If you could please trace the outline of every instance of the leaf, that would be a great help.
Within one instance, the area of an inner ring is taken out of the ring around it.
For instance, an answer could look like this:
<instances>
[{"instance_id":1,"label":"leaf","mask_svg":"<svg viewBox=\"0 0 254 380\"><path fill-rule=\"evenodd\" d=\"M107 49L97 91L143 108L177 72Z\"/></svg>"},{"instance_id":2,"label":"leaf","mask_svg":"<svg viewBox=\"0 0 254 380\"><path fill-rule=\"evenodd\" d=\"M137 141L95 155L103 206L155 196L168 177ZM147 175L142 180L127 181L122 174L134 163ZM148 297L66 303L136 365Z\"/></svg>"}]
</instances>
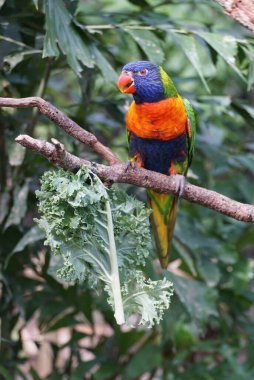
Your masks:
<instances>
[{"instance_id":1,"label":"leaf","mask_svg":"<svg viewBox=\"0 0 254 380\"><path fill-rule=\"evenodd\" d=\"M21 145L16 143L17 142L13 142L12 144L11 142L8 152L9 160L9 164L12 166L20 166L23 162L25 157L26 149L22 146Z\"/></svg>"},{"instance_id":2,"label":"leaf","mask_svg":"<svg viewBox=\"0 0 254 380\"><path fill-rule=\"evenodd\" d=\"M4 380L13 380L13 378L9 371L2 366L0 364L0 373L3 377Z\"/></svg>"},{"instance_id":3,"label":"leaf","mask_svg":"<svg viewBox=\"0 0 254 380\"><path fill-rule=\"evenodd\" d=\"M193 253L198 252L200 253L202 249L203 250L210 251L212 246L212 251L220 249L220 244L215 237L208 237L210 238L205 237L203 233L200 232L200 229L192 225L192 221L186 218L179 220L179 222L176 226L176 235L179 242L188 247ZM184 234L181 232L184 231Z\"/></svg>"},{"instance_id":4,"label":"leaf","mask_svg":"<svg viewBox=\"0 0 254 380\"><path fill-rule=\"evenodd\" d=\"M115 71L112 67L111 65L106 58L105 55L104 56L94 44L91 49L93 54L92 56L97 66L98 66L102 73L105 79L105 80L114 82L115 84L117 80L117 75Z\"/></svg>"},{"instance_id":5,"label":"leaf","mask_svg":"<svg viewBox=\"0 0 254 380\"><path fill-rule=\"evenodd\" d=\"M115 379L117 375L117 368L115 364L115 361L111 359L104 362L100 365L100 367L93 376L93 380L100 380L111 379ZM80 380L79 378L78 380Z\"/></svg>"},{"instance_id":6,"label":"leaf","mask_svg":"<svg viewBox=\"0 0 254 380\"><path fill-rule=\"evenodd\" d=\"M91 369L92 368L97 364L97 360L95 359L96 360L91 360L83 362L79 362L78 366L76 368L72 369L70 376L70 380L81 380L84 376L84 374L88 373Z\"/></svg>"},{"instance_id":7,"label":"leaf","mask_svg":"<svg viewBox=\"0 0 254 380\"><path fill-rule=\"evenodd\" d=\"M30 50L24 51L17 53L13 53L5 56L3 61L4 63L4 71L8 73L12 71L17 65L26 59L31 58L29 57L35 54L42 54L42 52L41 50L37 50L33 49L35 50Z\"/></svg>"},{"instance_id":8,"label":"leaf","mask_svg":"<svg viewBox=\"0 0 254 380\"><path fill-rule=\"evenodd\" d=\"M253 89L254 83L254 57L253 59L254 55L253 53L252 58L249 62L249 66L248 81L248 91L251 91L252 87Z\"/></svg>"},{"instance_id":9,"label":"leaf","mask_svg":"<svg viewBox=\"0 0 254 380\"><path fill-rule=\"evenodd\" d=\"M33 379L34 380L41 380L41 379L37 372L31 367L29 372Z\"/></svg>"},{"instance_id":10,"label":"leaf","mask_svg":"<svg viewBox=\"0 0 254 380\"><path fill-rule=\"evenodd\" d=\"M169 306L172 293L172 284L165 279L156 281L146 279L141 271L134 268L145 266L151 242L148 218L150 211L144 207L143 203L114 188L107 192L100 180L84 166L75 174L60 170L56 172L46 172L43 177L41 190L36 194L40 202L39 209L43 217L37 221L40 228L44 230L47 238L45 244L49 245L54 254L61 256L62 260L57 272L60 277L69 282L79 282L88 281L89 286L98 289L104 289L108 294L108 301L115 311L116 320L120 324L132 314L139 314L139 323L150 327L161 320L163 313ZM118 279L118 269L120 273L121 286Z\"/></svg>"},{"instance_id":11,"label":"leaf","mask_svg":"<svg viewBox=\"0 0 254 380\"><path fill-rule=\"evenodd\" d=\"M82 69L81 63L89 68L94 67L94 62L88 48L77 32L72 22L72 16L67 10L62 0L46 0L45 3L46 25L46 33L44 42L43 57L59 57L59 49L66 56L68 63L73 70L80 76Z\"/></svg>"},{"instance_id":12,"label":"leaf","mask_svg":"<svg viewBox=\"0 0 254 380\"><path fill-rule=\"evenodd\" d=\"M24 248L30 244L34 243L41 240L45 238L45 234L38 226L34 226L25 234L23 236L14 248L12 252L13 254L19 252L23 251Z\"/></svg>"},{"instance_id":13,"label":"leaf","mask_svg":"<svg viewBox=\"0 0 254 380\"><path fill-rule=\"evenodd\" d=\"M150 4L145 0L127 0L134 5L142 8L143 9L147 7L148 9L150 6Z\"/></svg>"},{"instance_id":14,"label":"leaf","mask_svg":"<svg viewBox=\"0 0 254 380\"><path fill-rule=\"evenodd\" d=\"M126 366L123 371L123 380L132 380L138 378L143 374L161 366L162 362L162 356L160 352L158 347L154 344L151 343L144 346L136 352Z\"/></svg>"},{"instance_id":15,"label":"leaf","mask_svg":"<svg viewBox=\"0 0 254 380\"><path fill-rule=\"evenodd\" d=\"M133 38L151 61L157 64L161 64L164 60L164 54L162 49L161 48L161 43L157 37L156 38L155 34L148 30L137 30L125 27L121 28L133 37Z\"/></svg>"},{"instance_id":16,"label":"leaf","mask_svg":"<svg viewBox=\"0 0 254 380\"><path fill-rule=\"evenodd\" d=\"M213 287L217 285L219 283L221 276L220 270L219 270L217 262L213 263L211 259L212 258L207 257L203 254L197 257L197 264L198 270L203 279L204 279L206 283L209 287Z\"/></svg>"},{"instance_id":17,"label":"leaf","mask_svg":"<svg viewBox=\"0 0 254 380\"><path fill-rule=\"evenodd\" d=\"M208 93L210 94L211 92L208 85L206 80L204 74L202 59L200 55L200 50L199 45L195 38L191 35L187 35L179 34L174 33L174 37L183 50L185 54L198 73ZM212 62L210 62L210 65L212 65Z\"/></svg>"},{"instance_id":18,"label":"leaf","mask_svg":"<svg viewBox=\"0 0 254 380\"><path fill-rule=\"evenodd\" d=\"M251 106L247 104L239 103L238 101L237 106L238 107L239 107L243 109L254 119L254 107Z\"/></svg>"},{"instance_id":19,"label":"leaf","mask_svg":"<svg viewBox=\"0 0 254 380\"><path fill-rule=\"evenodd\" d=\"M43 233L41 229L38 228L38 226L34 226L25 234L22 237L14 248L12 252L6 257L5 263L5 267L7 267L9 263L10 260L15 253L23 251L24 248L28 245L44 239L45 237L45 233Z\"/></svg>"},{"instance_id":20,"label":"leaf","mask_svg":"<svg viewBox=\"0 0 254 380\"><path fill-rule=\"evenodd\" d=\"M53 323L51 322L48 327L47 332L51 331L55 331L64 327L69 327L74 326L76 325L76 321L75 317L76 313L75 311L71 311L71 312L66 313L68 314L61 313L53 319Z\"/></svg>"},{"instance_id":21,"label":"leaf","mask_svg":"<svg viewBox=\"0 0 254 380\"><path fill-rule=\"evenodd\" d=\"M236 73L246 82L245 78L237 66L236 61L237 50L238 46L237 45L237 41L233 36L227 35L223 35L216 33L205 32L199 31L194 33L198 35L202 38L225 60L227 64L231 66Z\"/></svg>"},{"instance_id":22,"label":"leaf","mask_svg":"<svg viewBox=\"0 0 254 380\"><path fill-rule=\"evenodd\" d=\"M228 109L231 104L232 99L228 96L199 96L198 99L198 106L200 107L201 105L208 106L208 108L211 104L213 106L212 111L216 106L216 112L220 111L219 112L221 113L224 112Z\"/></svg>"},{"instance_id":23,"label":"leaf","mask_svg":"<svg viewBox=\"0 0 254 380\"><path fill-rule=\"evenodd\" d=\"M216 290L207 287L204 283L188 279L173 275L173 274L169 272L164 274L173 282L175 291L181 302L186 309L190 315L191 319L202 325L206 323L209 317L218 315L216 308L216 304L217 294Z\"/></svg>"},{"instance_id":24,"label":"leaf","mask_svg":"<svg viewBox=\"0 0 254 380\"><path fill-rule=\"evenodd\" d=\"M11 43L20 47L24 48L29 49L29 46L25 44L24 43L14 39L8 36L2 35L0 35L0 41L2 40L8 43Z\"/></svg>"},{"instance_id":25,"label":"leaf","mask_svg":"<svg viewBox=\"0 0 254 380\"><path fill-rule=\"evenodd\" d=\"M229 163L234 167L242 169L246 169L253 173L254 173L254 156L253 154L249 154L245 153L247 154L241 155L240 154L234 157L230 157L228 160Z\"/></svg>"},{"instance_id":26,"label":"leaf","mask_svg":"<svg viewBox=\"0 0 254 380\"><path fill-rule=\"evenodd\" d=\"M36 10L38 10L39 4L38 6L39 0L33 0L33 2L35 6Z\"/></svg>"},{"instance_id":27,"label":"leaf","mask_svg":"<svg viewBox=\"0 0 254 380\"><path fill-rule=\"evenodd\" d=\"M248 85L247 89L249 92L252 88L254 84L254 47L250 44L245 45L247 46L241 46L241 47L245 53L248 59L249 67L248 73L248 77L247 82L248 80Z\"/></svg>"},{"instance_id":28,"label":"leaf","mask_svg":"<svg viewBox=\"0 0 254 380\"><path fill-rule=\"evenodd\" d=\"M8 212L9 208L10 194L6 192L4 193L0 193L0 225L1 225Z\"/></svg>"},{"instance_id":29,"label":"leaf","mask_svg":"<svg viewBox=\"0 0 254 380\"><path fill-rule=\"evenodd\" d=\"M25 374L24 374L20 368L16 367L15 370L15 375L18 375L20 379L27 380L27 378Z\"/></svg>"},{"instance_id":30,"label":"leaf","mask_svg":"<svg viewBox=\"0 0 254 380\"><path fill-rule=\"evenodd\" d=\"M136 324L145 326L149 328L153 327L155 324L159 324L163 317L164 311L168 309L170 305L170 300L173 293L173 288L172 283L164 278L163 280L153 281L145 278L142 272L133 270L133 272L124 278L122 289L123 303L126 320L131 322L131 317L136 314L138 317Z\"/></svg>"},{"instance_id":31,"label":"leaf","mask_svg":"<svg viewBox=\"0 0 254 380\"><path fill-rule=\"evenodd\" d=\"M4 228L6 230L9 226L14 225L19 225L26 212L27 208L27 200L29 189L29 185L30 179L27 179L22 187L16 187L14 193L14 203Z\"/></svg>"},{"instance_id":32,"label":"leaf","mask_svg":"<svg viewBox=\"0 0 254 380\"><path fill-rule=\"evenodd\" d=\"M144 335L145 331L142 329L137 329L133 330L125 331L119 330L115 330L115 334L114 338L117 346L118 348L119 355L124 355L124 353L130 350L132 346L137 344L141 340Z\"/></svg>"},{"instance_id":33,"label":"leaf","mask_svg":"<svg viewBox=\"0 0 254 380\"><path fill-rule=\"evenodd\" d=\"M188 267L190 271L193 276L196 276L197 274L191 252L185 244L179 239L178 239L176 235L175 236L173 242L174 245L177 251L184 261L185 263Z\"/></svg>"},{"instance_id":34,"label":"leaf","mask_svg":"<svg viewBox=\"0 0 254 380\"><path fill-rule=\"evenodd\" d=\"M3 6L6 0L0 0L0 8Z\"/></svg>"},{"instance_id":35,"label":"leaf","mask_svg":"<svg viewBox=\"0 0 254 380\"><path fill-rule=\"evenodd\" d=\"M185 323L180 319L179 319L174 326L173 337L174 344L177 350L185 348L189 349L193 346L194 340L194 335L191 330L192 330L192 326L188 325Z\"/></svg>"}]
</instances>

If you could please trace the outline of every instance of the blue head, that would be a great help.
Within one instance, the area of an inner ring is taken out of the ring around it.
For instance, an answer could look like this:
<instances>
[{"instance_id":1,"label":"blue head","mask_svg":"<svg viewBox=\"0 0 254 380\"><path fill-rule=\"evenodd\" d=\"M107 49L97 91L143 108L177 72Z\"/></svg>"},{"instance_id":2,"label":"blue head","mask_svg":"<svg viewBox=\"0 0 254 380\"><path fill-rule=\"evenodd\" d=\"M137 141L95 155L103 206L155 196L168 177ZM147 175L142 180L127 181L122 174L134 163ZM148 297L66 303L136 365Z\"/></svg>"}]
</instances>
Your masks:
<instances>
[{"instance_id":1,"label":"blue head","mask_svg":"<svg viewBox=\"0 0 254 380\"><path fill-rule=\"evenodd\" d=\"M151 103L159 101L167 97L163 83L162 72L167 76L163 69L157 65L152 63L149 61L135 61L127 64L123 67L122 72L119 78L118 85L121 92L128 93L132 93L136 103L139 104L146 102Z\"/></svg>"}]
</instances>

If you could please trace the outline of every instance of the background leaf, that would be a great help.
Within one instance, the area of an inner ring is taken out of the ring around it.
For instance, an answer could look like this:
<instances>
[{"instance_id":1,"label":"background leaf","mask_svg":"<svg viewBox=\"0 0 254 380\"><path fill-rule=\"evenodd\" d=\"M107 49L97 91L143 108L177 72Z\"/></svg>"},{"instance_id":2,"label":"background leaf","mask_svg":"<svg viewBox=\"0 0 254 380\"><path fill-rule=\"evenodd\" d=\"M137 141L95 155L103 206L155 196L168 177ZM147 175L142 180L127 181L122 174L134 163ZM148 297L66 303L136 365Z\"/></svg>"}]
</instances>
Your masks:
<instances>
[{"instance_id":1,"label":"background leaf","mask_svg":"<svg viewBox=\"0 0 254 380\"><path fill-rule=\"evenodd\" d=\"M14 204L13 205L5 225L5 229L12 225L19 225L26 212L27 208L27 202L26 204L29 189L29 185L30 179L27 179L22 187L19 187L15 188Z\"/></svg>"},{"instance_id":2,"label":"background leaf","mask_svg":"<svg viewBox=\"0 0 254 380\"><path fill-rule=\"evenodd\" d=\"M237 66L236 64L237 46L237 41L234 37L230 35L226 35L222 36L220 34L205 32L197 32L198 35L202 38L221 56L235 71L243 80L245 80L244 76Z\"/></svg>"},{"instance_id":3,"label":"background leaf","mask_svg":"<svg viewBox=\"0 0 254 380\"><path fill-rule=\"evenodd\" d=\"M111 81L115 84L117 80L117 75L115 71L112 67L108 60L106 59L105 55L102 54L94 44L92 47L92 49L93 57L97 65L101 71L106 81Z\"/></svg>"},{"instance_id":4,"label":"background leaf","mask_svg":"<svg viewBox=\"0 0 254 380\"><path fill-rule=\"evenodd\" d=\"M78 76L81 74L82 68L81 63L88 67L93 67L94 63L90 51L75 29L74 24L73 26L71 16L65 7L63 0L58 0L54 1L50 0L46 0L45 3L46 27L46 32L43 53L43 57L59 57L59 48L64 55L66 55L68 63Z\"/></svg>"},{"instance_id":5,"label":"background leaf","mask_svg":"<svg viewBox=\"0 0 254 380\"><path fill-rule=\"evenodd\" d=\"M172 274L168 274L167 277L172 280L174 284L176 293L183 305L189 313L197 323L205 323L210 316L217 316L218 314L216 307L216 297L217 299L216 291L207 287L203 284L202 286L196 281L191 280L179 277Z\"/></svg>"},{"instance_id":6,"label":"background leaf","mask_svg":"<svg viewBox=\"0 0 254 380\"><path fill-rule=\"evenodd\" d=\"M124 379L129 380L130 380L139 376L145 372L147 371L149 372L155 368L158 368L161 364L161 357L158 350L158 349L159 348L152 344L148 345L146 345L140 349L140 351L135 355L133 357L129 362L124 371L123 374ZM147 360L146 364L143 359L143 358L144 358L148 359Z\"/></svg>"},{"instance_id":7,"label":"background leaf","mask_svg":"<svg viewBox=\"0 0 254 380\"><path fill-rule=\"evenodd\" d=\"M193 36L189 35L188 36L181 34L175 34L175 38L183 50L185 54L193 66L194 66L198 73L208 93L210 93L210 90L204 75L202 61L200 55L200 49L198 45L198 43Z\"/></svg>"},{"instance_id":8,"label":"background leaf","mask_svg":"<svg viewBox=\"0 0 254 380\"><path fill-rule=\"evenodd\" d=\"M41 240L45 238L45 234L36 226L33 226L28 232L24 234L22 238L15 247L13 251L11 252L14 253L21 252L26 246L32 243L34 243Z\"/></svg>"},{"instance_id":9,"label":"background leaf","mask_svg":"<svg viewBox=\"0 0 254 380\"><path fill-rule=\"evenodd\" d=\"M164 60L164 55L163 51L161 47L161 43L150 30L137 30L124 27L123 30L131 35L133 38L144 52L148 58L150 60L154 62L154 63L161 64Z\"/></svg>"}]
</instances>

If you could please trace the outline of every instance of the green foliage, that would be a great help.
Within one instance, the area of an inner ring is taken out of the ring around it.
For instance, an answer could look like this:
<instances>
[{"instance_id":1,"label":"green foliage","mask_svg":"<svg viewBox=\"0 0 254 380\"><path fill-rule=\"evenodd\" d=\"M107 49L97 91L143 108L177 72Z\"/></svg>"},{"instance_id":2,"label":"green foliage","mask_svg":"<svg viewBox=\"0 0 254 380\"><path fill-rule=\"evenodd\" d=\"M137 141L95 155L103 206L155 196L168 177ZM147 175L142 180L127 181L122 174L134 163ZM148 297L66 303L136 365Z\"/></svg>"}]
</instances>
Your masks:
<instances>
[{"instance_id":1,"label":"green foliage","mask_svg":"<svg viewBox=\"0 0 254 380\"><path fill-rule=\"evenodd\" d=\"M111 189L108 194L106 189L97 176L92 173L88 168L84 167L75 174L65 172L61 170L57 172L47 172L43 175L41 190L36 193L39 200L39 210L43 216L37 221L40 228L44 230L47 238L45 244L50 246L53 253L60 256L59 268L54 269L59 277L70 283L88 281L90 287L97 289L104 289L107 293L108 300L118 316L117 310L123 307L126 323L133 314L139 314L139 323L151 327L161 320L165 309L169 307L172 290L172 284L165 279L158 281L153 281L145 278L141 270L148 258L151 245L151 236L148 224L150 211L144 207L143 203L116 189ZM122 296L122 301L115 298L116 285L113 280L118 275L112 264L112 249L110 240L111 236L116 247L117 263L120 273L120 284ZM108 214L107 202L112 211L114 230L111 232Z\"/></svg>"},{"instance_id":2,"label":"green foliage","mask_svg":"<svg viewBox=\"0 0 254 380\"><path fill-rule=\"evenodd\" d=\"M63 54L67 56L67 61L71 68L79 75L82 70L80 63L81 62L88 67L93 67L94 63L91 55L85 44L75 30L74 25L72 25L72 17L66 8L62 0L46 0L45 3L46 32L44 44L43 57L59 57L59 47Z\"/></svg>"},{"instance_id":3,"label":"green foliage","mask_svg":"<svg viewBox=\"0 0 254 380\"><path fill-rule=\"evenodd\" d=\"M253 268L254 234L252 225L235 221L199 206L181 201L178 216L170 267L164 276L174 283L175 291L170 309L165 314L160 324L148 332L145 327L127 330L118 327L103 293L96 295L85 284L67 286L52 274L60 256L50 256L48 247L43 246L43 235L33 220L38 214L34 192L39 189L39 178L49 167L48 162L30 151L25 151L15 145L14 138L21 133L28 133L37 138L48 140L52 137L60 139L69 151L94 161L100 159L81 144L75 142L34 109L0 109L0 252L2 273L1 326L1 376L9 377L59 379L66 377L73 380L92 377L96 379L131 379L144 375L171 380L238 379L251 380L254 375L253 358L254 322L253 309ZM209 188L246 203L253 203L254 115L253 99L254 67L254 36L225 14L215 1L195 1L125 0L71 1L67 0L29 1L8 0L0 2L0 96L14 97L43 96L113 149L125 161L127 157L127 150L124 123L127 98L119 93L115 84L118 72L127 61L141 59L151 59L161 64L173 79L180 94L190 100L198 115L199 123L195 153L189 179L193 183ZM150 260L142 272L153 281L161 281L156 261ZM138 253L146 242L116 238L116 246L121 243ZM138 228L133 221L128 225L128 218L133 216L132 209L126 209L126 220L112 208L115 220L123 223L121 227ZM45 339L49 349L48 366L32 368L36 360L40 363L40 355ZM31 330L31 325L36 327L40 335L33 337L29 352L24 335L24 328ZM144 191L126 185L122 190L145 201ZM64 342L53 338L53 334L60 335L68 331ZM148 292L149 284L142 282ZM136 302L135 308L143 307Z\"/></svg>"}]
</instances>

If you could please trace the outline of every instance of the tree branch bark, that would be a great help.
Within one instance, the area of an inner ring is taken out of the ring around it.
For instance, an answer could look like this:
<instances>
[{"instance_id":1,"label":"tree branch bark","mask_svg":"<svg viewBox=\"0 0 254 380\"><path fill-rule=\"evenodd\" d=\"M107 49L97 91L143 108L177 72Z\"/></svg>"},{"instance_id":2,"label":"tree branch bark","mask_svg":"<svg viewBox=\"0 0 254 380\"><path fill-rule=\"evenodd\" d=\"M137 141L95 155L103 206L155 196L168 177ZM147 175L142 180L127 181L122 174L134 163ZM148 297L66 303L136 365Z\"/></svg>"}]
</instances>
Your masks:
<instances>
[{"instance_id":1,"label":"tree branch bark","mask_svg":"<svg viewBox=\"0 0 254 380\"><path fill-rule=\"evenodd\" d=\"M254 31L254 0L216 0L223 8L225 13L236 20L244 26L251 30L253 33Z\"/></svg>"},{"instance_id":2,"label":"tree branch bark","mask_svg":"<svg viewBox=\"0 0 254 380\"><path fill-rule=\"evenodd\" d=\"M65 115L59 110L51 104L43 99L39 97L30 97L17 99L13 98L4 98L0 97L0 107L26 108L33 107L37 107L40 113L41 113L56 124L71 136L87 145L111 165L118 163L120 163L120 161L113 153L110 149L99 142L96 136L80 127L79 125Z\"/></svg>"},{"instance_id":3,"label":"tree branch bark","mask_svg":"<svg viewBox=\"0 0 254 380\"><path fill-rule=\"evenodd\" d=\"M68 170L75 171L79 169L81 165L87 165L92 166L92 170L104 181L108 183L127 183L164 193L171 193L177 195L177 186L174 176L168 176L164 175L144 169L135 168L126 170L127 166L124 163L111 166L107 166L100 164L93 164L90 162L79 158L65 151L64 146L56 140L52 139L53 144L43 141L34 139L26 135L21 135L16 138L16 142L27 148L31 149L37 153L41 154L54 164ZM192 202L211 209L240 221L250 222L254 222L254 206L237 202L214 191L209 190L187 183L182 197L188 201Z\"/></svg>"},{"instance_id":4,"label":"tree branch bark","mask_svg":"<svg viewBox=\"0 0 254 380\"><path fill-rule=\"evenodd\" d=\"M27 135L21 135L16 138L16 142L42 155L54 164L67 170L76 171L83 165L87 165L92 166L92 170L106 183L127 183L153 190L162 193L171 193L177 195L177 184L174 176L169 176L143 169L136 168L127 170L127 166L119 160L109 148L100 143L92 133L86 131L56 108L48 102L39 97L20 98L19 99L9 98L0 98L0 107L11 107L18 108L37 107L40 112L54 122L71 136L87 145L108 162L112 166L107 166L99 164L93 164L89 161L84 160L65 151L63 144L52 138L52 144L47 142L35 139ZM254 222L254 206L240 203L213 191L209 190L187 183L182 198L205 207L209 208L233 218L241 221Z\"/></svg>"}]
</instances>

